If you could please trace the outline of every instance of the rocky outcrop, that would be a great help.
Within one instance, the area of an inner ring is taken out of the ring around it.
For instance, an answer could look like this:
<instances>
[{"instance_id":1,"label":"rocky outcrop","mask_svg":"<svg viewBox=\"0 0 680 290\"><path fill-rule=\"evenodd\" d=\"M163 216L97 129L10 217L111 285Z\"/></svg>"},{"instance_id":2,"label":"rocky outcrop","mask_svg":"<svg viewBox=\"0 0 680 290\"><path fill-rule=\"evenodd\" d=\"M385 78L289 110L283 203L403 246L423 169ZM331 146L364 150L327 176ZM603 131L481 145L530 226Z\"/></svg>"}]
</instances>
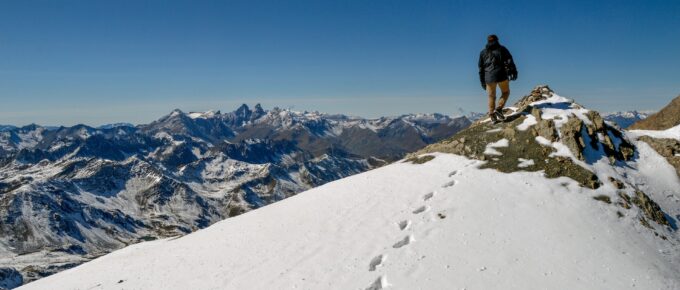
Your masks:
<instances>
[{"instance_id":1,"label":"rocky outcrop","mask_svg":"<svg viewBox=\"0 0 680 290\"><path fill-rule=\"evenodd\" d=\"M505 172L521 170L538 171L543 169L548 177L568 176L576 180L582 185L591 188L597 188L602 183L593 172L577 163L579 161L587 163L602 155L607 156L611 162L630 160L634 154L634 148L617 129L607 125L597 112L586 110L578 104L566 99L549 100L555 93L547 86L538 86L528 95L520 99L513 107L505 110L509 116L507 122L496 125L482 119L450 138L428 146L412 155L434 152L443 152L456 154L487 161L486 167L493 168ZM488 145L503 139L508 140L509 146L496 149L502 154L486 154ZM556 150L553 144L561 144L568 148L573 157L554 154ZM551 115L546 118L544 110L554 115L555 110L563 110L565 120ZM533 165L520 167L519 159L533 160ZM537 137L543 138L544 145L537 141ZM523 126L524 122L534 125ZM582 115L577 117L572 111ZM555 122L561 123L558 127Z\"/></svg>"},{"instance_id":2,"label":"rocky outcrop","mask_svg":"<svg viewBox=\"0 0 680 290\"><path fill-rule=\"evenodd\" d=\"M671 224L660 206L647 194L638 188L634 181L626 181L624 175L616 179L607 173L600 176L596 166L625 166L626 162L636 160L636 148L618 128L607 124L598 112L588 110L571 100L558 96L548 86L538 86L528 95L520 99L513 107L507 108L505 112L508 117L506 122L494 125L487 119L480 120L452 137L430 145L408 156L410 161L416 161L430 153L438 152L451 153L485 161L481 168L491 168L502 172L531 171L541 171L549 178L568 177L576 181L583 187L594 189L592 199L636 213L641 224L653 230L656 235L662 237L651 223L655 223L662 228L670 228ZM673 140L657 139L641 137L663 155L671 158L680 159L676 154L680 153L680 142ZM609 189L597 190L607 181L615 188L613 192ZM625 215L620 211L616 211L619 218Z\"/></svg>"}]
</instances>

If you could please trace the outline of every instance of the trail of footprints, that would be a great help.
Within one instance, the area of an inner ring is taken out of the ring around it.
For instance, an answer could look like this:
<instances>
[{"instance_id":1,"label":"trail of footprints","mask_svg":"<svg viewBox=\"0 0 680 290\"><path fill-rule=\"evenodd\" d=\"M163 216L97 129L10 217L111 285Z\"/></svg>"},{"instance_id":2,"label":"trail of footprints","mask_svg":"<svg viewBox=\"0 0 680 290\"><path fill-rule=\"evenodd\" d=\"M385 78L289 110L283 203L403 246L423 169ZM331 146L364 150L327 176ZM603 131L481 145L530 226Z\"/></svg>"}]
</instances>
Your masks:
<instances>
[{"instance_id":1,"label":"trail of footprints","mask_svg":"<svg viewBox=\"0 0 680 290\"><path fill-rule=\"evenodd\" d=\"M377 290L384 289L390 286L385 275L381 275L365 290ZM371 259L369 266L369 271L371 272L375 271L383 265L387 257L387 254L381 254ZM392 248L399 249L408 245L415 241L415 237L410 233L403 238L392 245ZM411 226L412 222L408 219L396 223L400 231L407 231ZM412 211L412 214L417 215L423 214L431 209L430 205L425 204ZM437 191L432 191L422 196L423 202L426 202L433 198L437 193ZM446 188L454 186L457 182L456 180L452 180L442 185L442 188ZM441 219L447 218L446 217L445 213L441 212L436 215ZM454 170L447 176L452 177L458 174L458 170Z\"/></svg>"}]
</instances>

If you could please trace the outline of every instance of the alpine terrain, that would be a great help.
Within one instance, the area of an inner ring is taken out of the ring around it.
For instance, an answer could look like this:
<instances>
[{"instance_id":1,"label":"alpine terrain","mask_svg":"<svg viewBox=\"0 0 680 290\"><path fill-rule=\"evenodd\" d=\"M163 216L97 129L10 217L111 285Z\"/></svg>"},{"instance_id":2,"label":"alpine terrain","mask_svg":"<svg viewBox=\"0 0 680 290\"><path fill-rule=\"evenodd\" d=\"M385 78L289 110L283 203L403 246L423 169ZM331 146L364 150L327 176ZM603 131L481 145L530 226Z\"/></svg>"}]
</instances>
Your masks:
<instances>
[{"instance_id":1,"label":"alpine terrain","mask_svg":"<svg viewBox=\"0 0 680 290\"><path fill-rule=\"evenodd\" d=\"M437 114L407 115L389 118L369 119L281 109L265 110L258 104L252 109L245 105L228 113L213 112L187 113L177 110L147 125L114 124L97 128L82 125L54 128L33 125L21 127L3 126L0 130L0 288L11 288L74 266L117 249L139 242L183 235L208 226L225 218L235 216L280 200L325 183L378 167L457 132L471 124L465 117L453 118Z\"/></svg>"},{"instance_id":2,"label":"alpine terrain","mask_svg":"<svg viewBox=\"0 0 680 290\"><path fill-rule=\"evenodd\" d=\"M233 217L187 235L135 244L68 270L25 285L23 289L469 289L680 289L680 236L677 231L680 214L680 177L668 158L641 139L645 136L680 141L679 126L665 131L624 132L604 121L601 115L559 95L546 86L539 86L505 112L509 120L495 126L483 118L456 134L386 166L330 182L271 205ZM95 206L99 197L106 205L136 201L154 208L155 220L172 220L189 214L170 207L177 200L184 200L184 206L198 211L206 206L187 207L196 189L213 186L179 182L195 168L184 164L169 177L158 174L158 182L126 182L127 188L142 188L171 178L171 186L185 187L183 196L137 193L154 201L125 199L130 193L125 189L97 196L88 192L88 183L70 183L74 194L55 194L55 203L88 198ZM106 230L88 232L77 227L84 237L105 237ZM123 224L139 232L150 230L133 222ZM89 216L58 220L76 220L84 229ZM53 206L49 201L31 201L30 205ZM44 165L34 164L24 169L56 165L51 160ZM138 130L154 133L155 124ZM117 170L109 169L105 175L115 175ZM99 220L114 218L102 213ZM74 180L88 175L74 173ZM122 232L124 227L112 227L113 231ZM24 214L34 219L50 219ZM96 210L85 211L92 216Z\"/></svg>"}]
</instances>

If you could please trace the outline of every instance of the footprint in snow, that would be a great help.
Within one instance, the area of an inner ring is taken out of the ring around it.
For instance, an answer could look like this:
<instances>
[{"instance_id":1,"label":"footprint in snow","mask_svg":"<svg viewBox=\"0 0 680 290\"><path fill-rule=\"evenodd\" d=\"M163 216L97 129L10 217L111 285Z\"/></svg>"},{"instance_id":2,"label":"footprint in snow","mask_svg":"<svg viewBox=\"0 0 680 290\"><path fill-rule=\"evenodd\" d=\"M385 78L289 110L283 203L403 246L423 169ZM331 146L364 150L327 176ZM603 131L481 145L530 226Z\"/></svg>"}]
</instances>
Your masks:
<instances>
[{"instance_id":1,"label":"footprint in snow","mask_svg":"<svg viewBox=\"0 0 680 290\"><path fill-rule=\"evenodd\" d=\"M411 235L404 237L403 239L393 245L393 248L400 248L404 246L408 245L415 240L413 236Z\"/></svg>"},{"instance_id":2,"label":"footprint in snow","mask_svg":"<svg viewBox=\"0 0 680 290\"><path fill-rule=\"evenodd\" d=\"M383 264L386 258L386 255L378 255L371 260L369 264L369 271L374 271Z\"/></svg>"},{"instance_id":3,"label":"footprint in snow","mask_svg":"<svg viewBox=\"0 0 680 290\"><path fill-rule=\"evenodd\" d=\"M387 282L386 276L381 276L376 280L367 288L364 290L378 290L385 289L391 285Z\"/></svg>"},{"instance_id":4,"label":"footprint in snow","mask_svg":"<svg viewBox=\"0 0 680 290\"><path fill-rule=\"evenodd\" d=\"M456 170L454 170L447 176L451 177L457 174L459 172Z\"/></svg>"},{"instance_id":5,"label":"footprint in snow","mask_svg":"<svg viewBox=\"0 0 680 290\"><path fill-rule=\"evenodd\" d=\"M410 220L404 220L398 223L398 225L399 229L403 231L404 230L405 230L410 226L411 222Z\"/></svg>"},{"instance_id":6,"label":"footprint in snow","mask_svg":"<svg viewBox=\"0 0 680 290\"><path fill-rule=\"evenodd\" d=\"M422 206L418 208L413 211L413 214L420 214L429 210L429 206L425 206L427 205L423 206Z\"/></svg>"},{"instance_id":7,"label":"footprint in snow","mask_svg":"<svg viewBox=\"0 0 680 290\"><path fill-rule=\"evenodd\" d=\"M431 192L429 193L428 193L423 196L423 200L426 201L432 198L433 196L434 198L435 192Z\"/></svg>"},{"instance_id":8,"label":"footprint in snow","mask_svg":"<svg viewBox=\"0 0 680 290\"><path fill-rule=\"evenodd\" d=\"M445 188L450 187L456 184L456 180L451 180L453 181L450 181L446 183L443 186L442 184L442 188Z\"/></svg>"}]
</instances>

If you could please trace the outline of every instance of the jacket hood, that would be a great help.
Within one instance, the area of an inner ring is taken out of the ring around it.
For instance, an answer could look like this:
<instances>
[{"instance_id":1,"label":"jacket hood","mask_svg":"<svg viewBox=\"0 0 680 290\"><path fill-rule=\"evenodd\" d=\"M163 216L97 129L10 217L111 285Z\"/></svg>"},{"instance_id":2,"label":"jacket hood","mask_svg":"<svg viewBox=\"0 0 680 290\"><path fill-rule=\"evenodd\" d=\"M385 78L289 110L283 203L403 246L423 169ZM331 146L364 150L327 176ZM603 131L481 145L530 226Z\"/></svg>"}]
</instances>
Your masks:
<instances>
[{"instance_id":1,"label":"jacket hood","mask_svg":"<svg viewBox=\"0 0 680 290\"><path fill-rule=\"evenodd\" d=\"M498 41L497 40L495 41L489 42L486 44L486 48L489 49L494 49L499 47L500 45Z\"/></svg>"}]
</instances>

